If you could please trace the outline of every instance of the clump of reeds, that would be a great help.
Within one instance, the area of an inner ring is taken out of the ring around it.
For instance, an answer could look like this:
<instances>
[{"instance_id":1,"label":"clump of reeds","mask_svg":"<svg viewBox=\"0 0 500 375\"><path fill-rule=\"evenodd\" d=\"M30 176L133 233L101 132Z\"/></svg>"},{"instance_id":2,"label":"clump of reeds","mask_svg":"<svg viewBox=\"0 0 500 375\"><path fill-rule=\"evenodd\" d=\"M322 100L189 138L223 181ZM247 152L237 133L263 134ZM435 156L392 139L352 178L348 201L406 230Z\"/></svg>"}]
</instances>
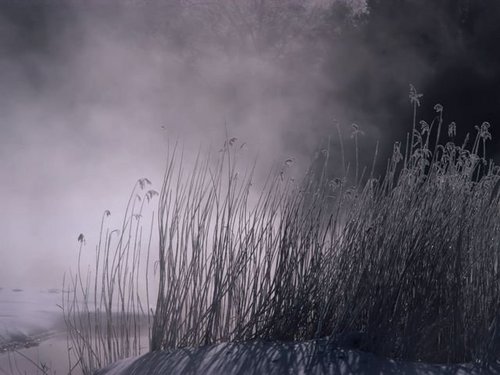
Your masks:
<instances>
[{"instance_id":1,"label":"clump of reeds","mask_svg":"<svg viewBox=\"0 0 500 375\"><path fill-rule=\"evenodd\" d=\"M351 332L361 332L363 348L389 357L440 362L483 360L498 354L499 271L498 267L500 232L498 167L486 159L486 142L490 137L488 122L480 125L473 143L454 144L456 125L451 123L444 137L443 107L435 105L436 115L431 124L414 122L412 135L408 137L406 148L397 141L383 177L377 179L360 172L356 157L355 176L331 176L329 149L322 151L322 165L311 169L300 185L283 179L281 174L271 175L257 201L250 203L252 174L239 175L235 166L236 154L227 142L217 167L200 158L188 174L172 154L160 195L159 214L160 251L159 256L159 291L151 344L152 350L209 344L215 342L263 338L273 340L303 340L324 337L340 337ZM412 88L411 98L416 113L420 96ZM447 136L449 141L442 145L441 139Z\"/></svg>"},{"instance_id":2,"label":"clump of reeds","mask_svg":"<svg viewBox=\"0 0 500 375\"><path fill-rule=\"evenodd\" d=\"M159 292L154 319L151 350L211 344L215 342L252 339L262 337L273 339L292 340L315 332L305 332L316 318L311 315L312 305L319 302L311 299L318 285L323 251L327 246L325 234L329 225L318 203L321 198L312 194L310 199L288 180L283 178L284 171L271 174L262 191L252 197L252 169L240 175L236 168L237 153L232 151L231 141L226 143L215 165L207 158L198 158L190 172L186 173L173 152L170 159L159 200Z\"/></svg>"},{"instance_id":3,"label":"clump of reeds","mask_svg":"<svg viewBox=\"0 0 500 375\"><path fill-rule=\"evenodd\" d=\"M323 276L323 285L327 285L326 292L322 299L332 306L327 314L328 331L335 333L350 331L364 332L364 345L366 349L391 357L438 362L480 361L497 358L500 348L498 321L500 311L499 278L500 211L498 189L500 185L499 167L486 159L486 141L491 139L487 122L478 127L473 145L456 145L453 141L456 131L455 122L448 126L448 141L443 145L439 142L443 124L443 109L441 105L435 105L436 115L431 124L421 120L421 131L415 130L411 141L404 152L396 142L384 179L370 181L357 189L357 196L351 206L338 242L334 246L334 254L327 262L327 271ZM434 134L434 145L430 141Z\"/></svg>"},{"instance_id":4,"label":"clump of reeds","mask_svg":"<svg viewBox=\"0 0 500 375\"><path fill-rule=\"evenodd\" d=\"M158 204L158 225L157 300L151 324L150 351L231 341L259 339L293 341L323 338L340 339L356 333L361 348L393 358L439 362L485 361L497 358L500 351L499 311L500 168L486 158L486 142L491 138L488 122L479 126L473 142L455 143L456 123L449 124L445 135L442 106L435 105L436 114L431 123L415 121L421 95L412 87L410 95L414 110L412 134L407 137L406 146L396 141L384 175L375 178L375 159L368 176L359 164L357 146L360 128L353 125L356 151L354 169L345 163L344 146L341 142L342 174L333 175L333 149L330 145L320 152L302 181L298 183L287 177L287 164L272 171L261 189L252 183L253 167L241 171L236 137L228 139L217 156L199 155L188 169L177 148L169 153ZM66 304L67 319L79 358L95 367L137 352L135 317L142 304L136 297L138 270L139 254L131 238L131 212L114 253L109 248L111 232L98 247L96 271L92 284L83 283L80 272L70 280L74 298ZM90 331L88 335L81 332L81 326Z\"/></svg>"},{"instance_id":5,"label":"clump of reeds","mask_svg":"<svg viewBox=\"0 0 500 375\"><path fill-rule=\"evenodd\" d=\"M148 300L145 305L141 298L148 297L142 291L147 280L152 224L147 224L145 234L142 217L146 205L157 193L153 190L144 190L150 183L148 179L137 180L127 205L121 229L110 230L105 224L106 218L110 216L110 211L106 210L102 216L98 243L96 247L95 264L87 269L82 269L81 257L85 242L83 234L78 237L80 244L76 273L70 273L69 278L64 280L62 308L69 337L69 355L70 367L79 366L84 374L93 374L95 370L118 360L147 351L148 320L150 313ZM145 247L148 254L143 254ZM72 360L77 362L71 366Z\"/></svg>"}]
</instances>

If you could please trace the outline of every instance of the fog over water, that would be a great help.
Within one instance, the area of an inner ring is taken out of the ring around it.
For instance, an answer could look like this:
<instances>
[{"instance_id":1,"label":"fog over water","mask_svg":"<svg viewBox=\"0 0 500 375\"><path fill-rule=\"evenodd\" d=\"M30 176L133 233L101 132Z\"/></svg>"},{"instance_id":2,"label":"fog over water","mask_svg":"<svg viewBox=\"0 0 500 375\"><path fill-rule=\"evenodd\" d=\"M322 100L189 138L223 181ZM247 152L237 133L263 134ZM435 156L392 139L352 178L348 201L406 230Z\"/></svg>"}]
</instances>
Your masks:
<instances>
[{"instance_id":1,"label":"fog over water","mask_svg":"<svg viewBox=\"0 0 500 375\"><path fill-rule=\"evenodd\" d=\"M377 138L385 152L410 129L411 110L408 101L408 83L412 83L429 98L424 113L430 114L435 100L468 121L459 133L483 120L494 123L499 114L497 54L489 51L498 29L485 7L498 16L500 8L487 1L473 7L468 1L450 2L425 2L419 7L409 0L394 14L380 1L317 0L220 1L213 4L196 1L109 1L38 1L0 2L0 191L2 210L0 217L0 286L60 286L63 272L77 261L78 235L84 232L89 252L95 248L101 215L106 208L112 212L111 226L117 226L135 180L147 176L158 190L165 161L167 144L180 140L189 158L200 146L219 148L227 135L237 137L240 146L245 141L249 161L255 158L264 170L293 156L298 170L305 168L328 137L337 135L333 119L340 121L348 141L351 122L359 123L365 134L362 141L362 162L370 162Z\"/></svg>"}]
</instances>

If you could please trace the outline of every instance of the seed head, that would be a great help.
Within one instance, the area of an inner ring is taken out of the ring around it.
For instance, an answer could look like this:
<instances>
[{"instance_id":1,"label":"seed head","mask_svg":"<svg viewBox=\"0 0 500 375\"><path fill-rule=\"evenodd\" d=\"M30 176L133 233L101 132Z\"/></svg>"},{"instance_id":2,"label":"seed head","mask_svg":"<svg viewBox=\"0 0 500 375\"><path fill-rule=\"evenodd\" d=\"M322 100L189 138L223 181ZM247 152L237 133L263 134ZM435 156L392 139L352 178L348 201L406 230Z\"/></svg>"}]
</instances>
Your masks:
<instances>
[{"instance_id":1,"label":"seed head","mask_svg":"<svg viewBox=\"0 0 500 375\"><path fill-rule=\"evenodd\" d=\"M419 122L421 126L421 131L422 135L427 134L425 133L430 133L430 127L428 123L426 121L422 120Z\"/></svg>"},{"instance_id":2,"label":"seed head","mask_svg":"<svg viewBox=\"0 0 500 375\"><path fill-rule=\"evenodd\" d=\"M451 122L448 127L448 135L449 137L453 137L456 136L456 124L455 122Z\"/></svg>"},{"instance_id":3,"label":"seed head","mask_svg":"<svg viewBox=\"0 0 500 375\"><path fill-rule=\"evenodd\" d=\"M441 104L437 104L434 106L434 110L438 113L442 113L443 109L443 106Z\"/></svg>"},{"instance_id":4,"label":"seed head","mask_svg":"<svg viewBox=\"0 0 500 375\"><path fill-rule=\"evenodd\" d=\"M410 85L410 91L409 95L410 101L411 103L417 106L420 106L420 98L423 97L423 94L418 94L415 88L411 83Z\"/></svg>"}]
</instances>

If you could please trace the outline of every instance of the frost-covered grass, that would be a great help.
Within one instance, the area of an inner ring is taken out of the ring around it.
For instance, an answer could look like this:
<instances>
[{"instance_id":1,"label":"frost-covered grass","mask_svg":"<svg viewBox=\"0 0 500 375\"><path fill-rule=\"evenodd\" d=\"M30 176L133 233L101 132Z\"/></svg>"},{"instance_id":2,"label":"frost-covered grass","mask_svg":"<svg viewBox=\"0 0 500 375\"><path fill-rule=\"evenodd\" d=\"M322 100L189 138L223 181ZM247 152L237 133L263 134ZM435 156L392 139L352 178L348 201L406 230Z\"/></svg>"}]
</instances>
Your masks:
<instances>
[{"instance_id":1,"label":"frost-covered grass","mask_svg":"<svg viewBox=\"0 0 500 375\"><path fill-rule=\"evenodd\" d=\"M432 123L421 122L406 150L397 142L383 179L363 178L356 167L350 179L329 176L329 149L323 152L322 167L310 170L301 184L283 180L280 174L270 178L256 204L249 204L251 174L240 177L234 166L236 157L228 147L217 167L211 168L207 161L199 161L188 174L171 159L160 195L160 290L153 328L152 350L256 339L299 341L362 331L364 349L389 357L436 362L456 362L486 359L498 353L497 324L499 297L498 269L500 234L500 220L497 190L499 186L498 167L485 159L485 145L490 136L487 122L481 125L472 144L454 145L455 124L450 124L445 145L437 142L444 132L442 107L438 105Z\"/></svg>"},{"instance_id":2,"label":"frost-covered grass","mask_svg":"<svg viewBox=\"0 0 500 375\"><path fill-rule=\"evenodd\" d=\"M178 148L170 152L159 197L158 212L159 250L156 274L158 294L151 327L150 351L256 340L294 342L320 339L326 337L341 338L354 332L361 334L360 349L396 359L456 363L497 359L500 350L499 313L499 256L500 232L499 195L500 179L498 166L486 159L486 143L491 137L488 123L483 123L470 141L455 144L456 124L443 125L443 106L435 105L436 114L431 123L416 123L416 111L420 97L413 88L410 95L414 108L413 132L407 139L405 148L397 141L383 178L360 169L357 155L353 166L333 158L330 146L321 151L301 183L289 178L286 165L273 171L260 189L254 185L252 168L239 168L239 144L235 138L228 139L216 157L201 153L193 164L185 164ZM122 248L116 258L108 252L104 259L116 259L121 268L115 271L100 260L96 268L105 276L96 280L96 306L104 299L104 311L112 311L111 295L115 287L120 297L119 312L127 311L123 306L140 307L134 293L124 293L128 286L136 285L138 257L122 258L125 253ZM95 325L94 338L83 342L86 349L101 365L126 356L134 341L109 344L111 318ZM72 281L73 288L88 293L79 273ZM135 321L126 318L124 332L134 338ZM334 176L332 166L340 163L344 174ZM70 328L77 332L82 323L73 318ZM356 146L359 129L354 125L353 139ZM69 318L77 316L70 309Z\"/></svg>"}]
</instances>

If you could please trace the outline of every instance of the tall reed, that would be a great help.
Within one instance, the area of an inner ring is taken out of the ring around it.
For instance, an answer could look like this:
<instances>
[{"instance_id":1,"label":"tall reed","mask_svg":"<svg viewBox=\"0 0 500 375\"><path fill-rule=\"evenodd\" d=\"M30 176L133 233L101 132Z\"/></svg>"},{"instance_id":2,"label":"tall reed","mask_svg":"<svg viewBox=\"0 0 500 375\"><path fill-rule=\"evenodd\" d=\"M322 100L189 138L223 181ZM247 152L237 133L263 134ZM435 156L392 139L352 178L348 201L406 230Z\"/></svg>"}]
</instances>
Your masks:
<instances>
[{"instance_id":1,"label":"tall reed","mask_svg":"<svg viewBox=\"0 0 500 375\"><path fill-rule=\"evenodd\" d=\"M327 229L331 226L325 219L319 203L321 196L310 190L307 195L299 189L311 189L313 178L300 188L284 178L285 171L271 173L262 191L252 200L252 168L241 174L236 170L237 156L227 141L219 159L212 165L210 158L198 157L191 171L186 173L181 162L172 153L159 197L159 291L154 319L151 350L211 344L215 342L250 339L258 337L294 339L305 334L295 330L302 322L310 320L307 296L316 288Z\"/></svg>"},{"instance_id":2,"label":"tall reed","mask_svg":"<svg viewBox=\"0 0 500 375\"><path fill-rule=\"evenodd\" d=\"M71 344L69 360L76 359L76 363L85 375L92 374L98 369L117 360L145 352L147 345L149 306L144 304L142 291L149 266L148 262L143 266L143 249L147 249L146 260L149 256L152 222L144 228L142 216L145 210L145 206L157 193L153 190L145 190L150 183L148 179L139 179L135 185L128 202L120 230L110 230L105 223L106 219L111 213L106 209L101 220L99 239L95 254L95 265L86 269L82 268L81 256L86 241L82 233L79 237L80 246L78 256L77 270L64 279L62 309Z\"/></svg>"},{"instance_id":3,"label":"tall reed","mask_svg":"<svg viewBox=\"0 0 500 375\"><path fill-rule=\"evenodd\" d=\"M481 124L472 145L454 143L456 124L449 124L447 143L441 143L444 130L442 105L435 105L436 115L430 124L421 120L404 149L397 141L383 178L366 177L357 164L353 176L346 164L344 175L332 176L330 150L324 150L299 185L277 171L269 177L256 202L252 202L252 170L242 176L236 167L238 155L227 141L217 165L200 156L189 174L173 153L167 168L159 201L160 283L151 344L152 350L202 345L224 341L260 339L283 340L302 340L326 337L339 338L354 331L362 334L362 348L390 357L438 362L483 361L498 355L499 271L498 266L500 234L499 195L499 167L486 159L486 143L491 137L488 123ZM355 144L360 130L356 125L354 140ZM415 90L413 101L421 97Z\"/></svg>"},{"instance_id":4,"label":"tall reed","mask_svg":"<svg viewBox=\"0 0 500 375\"><path fill-rule=\"evenodd\" d=\"M369 176L359 164L357 144L362 131L354 125L353 141L356 151L354 170L346 163L343 150L336 161L333 157L334 146L329 145L319 153L302 181L296 182L288 176L289 160L272 170L260 188L253 180L254 166L243 168L237 138L228 138L218 154L200 153L190 165L177 147L169 152L158 203L158 222L157 298L151 322L150 350L164 350L222 342L259 339L293 341L329 337L333 341L357 332L362 349L393 358L441 362L490 361L500 355L500 283L499 257L500 231L500 168L492 161L486 159L486 145L491 136L488 122L478 126L473 143L456 144L456 123L449 123L446 135L441 104L435 106L436 113L431 123L415 121L421 96L412 86L410 96L413 107L413 129L404 146L397 141L382 177L377 178L375 168L378 144ZM79 358L92 368L139 351L137 321L146 313L137 297L141 238L138 221L132 229L136 201L133 197L114 253L109 245L114 232L107 233L97 247L96 270L92 277L83 280L81 271L71 277L69 286L73 293L66 305L66 317Z\"/></svg>"}]
</instances>

